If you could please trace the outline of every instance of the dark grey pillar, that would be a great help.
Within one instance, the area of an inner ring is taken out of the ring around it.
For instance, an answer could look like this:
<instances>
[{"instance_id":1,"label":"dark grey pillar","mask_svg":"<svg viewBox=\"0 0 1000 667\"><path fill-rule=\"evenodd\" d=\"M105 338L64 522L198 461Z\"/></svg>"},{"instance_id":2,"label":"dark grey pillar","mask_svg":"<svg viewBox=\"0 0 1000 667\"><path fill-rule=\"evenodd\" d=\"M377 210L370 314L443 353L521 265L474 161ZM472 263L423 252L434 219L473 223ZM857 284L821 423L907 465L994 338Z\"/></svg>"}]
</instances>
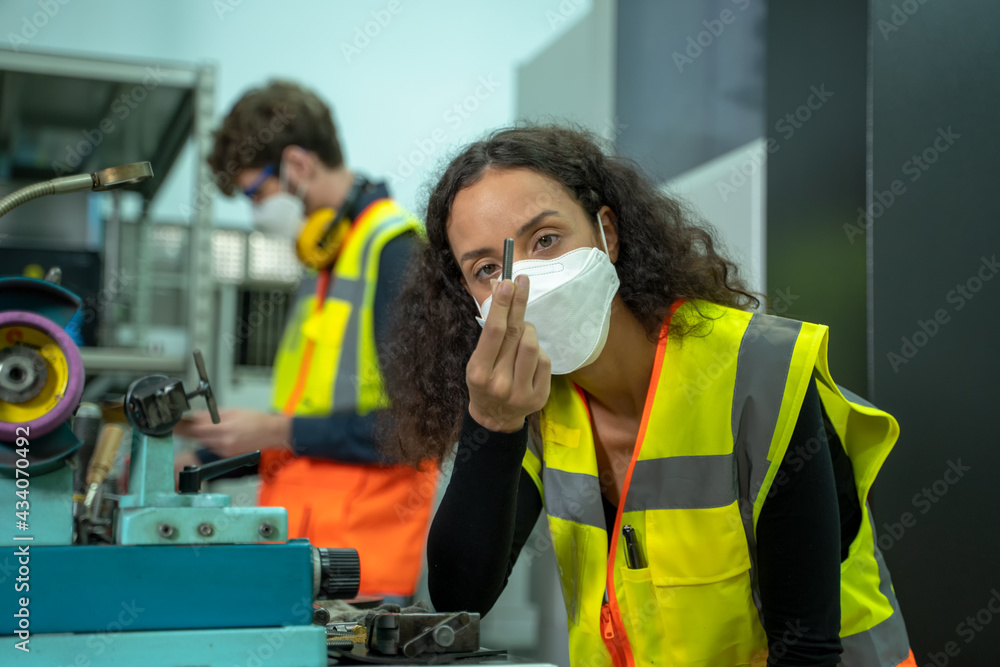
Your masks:
<instances>
[{"instance_id":1,"label":"dark grey pillar","mask_svg":"<svg viewBox=\"0 0 1000 667\"><path fill-rule=\"evenodd\" d=\"M1000 4L986 0L873 0L874 170L871 235L873 254L873 347L871 357L874 400L899 418L901 437L876 488L877 526L920 665L994 665L1000 655L1000 613L1000 580L1000 540L996 510L1000 496L1000 438L997 434L1000 312L1000 216L997 203L1000 87Z\"/></svg>"},{"instance_id":2,"label":"dark grey pillar","mask_svg":"<svg viewBox=\"0 0 1000 667\"><path fill-rule=\"evenodd\" d=\"M698 3L655 0L619 0L617 17L616 116L623 127L617 138L617 149L637 160L648 173L662 182L760 137L763 132L763 76L765 3L760 0L706 0Z\"/></svg>"},{"instance_id":3,"label":"dark grey pillar","mask_svg":"<svg viewBox=\"0 0 1000 667\"><path fill-rule=\"evenodd\" d=\"M865 231L849 238L843 225L853 223L865 206L867 39L868 12L864 2L805 2L778 0L767 4L767 131L770 138L767 179L767 287L774 311L786 316L831 326L829 359L836 381L862 395L867 391L865 359L866 341Z\"/></svg>"}]
</instances>

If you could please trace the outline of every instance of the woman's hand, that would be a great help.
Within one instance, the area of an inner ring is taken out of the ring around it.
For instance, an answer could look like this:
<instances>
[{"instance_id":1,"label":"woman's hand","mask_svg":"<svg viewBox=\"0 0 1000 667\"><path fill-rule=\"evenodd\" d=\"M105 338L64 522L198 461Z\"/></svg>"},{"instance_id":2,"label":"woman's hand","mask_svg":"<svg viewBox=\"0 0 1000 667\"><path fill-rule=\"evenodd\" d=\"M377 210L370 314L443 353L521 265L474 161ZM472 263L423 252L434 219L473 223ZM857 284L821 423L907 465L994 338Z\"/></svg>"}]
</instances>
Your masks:
<instances>
[{"instance_id":1,"label":"woman's hand","mask_svg":"<svg viewBox=\"0 0 1000 667\"><path fill-rule=\"evenodd\" d=\"M491 431L512 432L521 429L527 416L541 409L548 399L551 381L551 363L545 352L540 349L536 331L532 324L523 322L529 292L529 282L527 276L518 276L515 281L504 280L494 287L493 301L477 346L467 365L467 381L470 397L469 412L475 421Z\"/></svg>"}]
</instances>

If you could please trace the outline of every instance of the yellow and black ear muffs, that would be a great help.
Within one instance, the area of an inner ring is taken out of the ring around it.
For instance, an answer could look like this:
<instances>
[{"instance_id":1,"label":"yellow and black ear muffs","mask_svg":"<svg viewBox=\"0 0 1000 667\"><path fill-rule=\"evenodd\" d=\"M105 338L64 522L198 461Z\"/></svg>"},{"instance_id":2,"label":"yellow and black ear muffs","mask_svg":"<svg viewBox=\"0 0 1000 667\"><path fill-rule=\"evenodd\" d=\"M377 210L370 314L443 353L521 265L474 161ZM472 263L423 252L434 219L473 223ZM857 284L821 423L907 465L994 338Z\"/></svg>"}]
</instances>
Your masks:
<instances>
[{"instance_id":1,"label":"yellow and black ear muffs","mask_svg":"<svg viewBox=\"0 0 1000 667\"><path fill-rule=\"evenodd\" d=\"M332 266L353 224L354 219L359 212L357 206L362 197L373 186L363 177L357 174L343 205L338 210L328 209L317 210L304 221L297 240L296 249L298 257L306 266L318 270L325 270Z\"/></svg>"}]
</instances>

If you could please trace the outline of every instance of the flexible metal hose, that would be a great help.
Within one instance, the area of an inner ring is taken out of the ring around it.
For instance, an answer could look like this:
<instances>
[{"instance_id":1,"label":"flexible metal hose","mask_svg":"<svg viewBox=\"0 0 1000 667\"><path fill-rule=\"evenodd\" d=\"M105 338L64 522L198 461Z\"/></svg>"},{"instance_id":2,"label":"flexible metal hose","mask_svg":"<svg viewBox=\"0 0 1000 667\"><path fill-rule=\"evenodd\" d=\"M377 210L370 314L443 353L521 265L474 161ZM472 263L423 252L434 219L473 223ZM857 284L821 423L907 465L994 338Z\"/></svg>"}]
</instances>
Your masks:
<instances>
[{"instance_id":1,"label":"flexible metal hose","mask_svg":"<svg viewBox=\"0 0 1000 667\"><path fill-rule=\"evenodd\" d=\"M55 193L55 184L51 181L44 182L32 185L17 191L3 198L0 202L0 218L13 209L27 202L37 198Z\"/></svg>"},{"instance_id":2,"label":"flexible metal hose","mask_svg":"<svg viewBox=\"0 0 1000 667\"><path fill-rule=\"evenodd\" d=\"M92 174L77 174L79 175L66 176L25 187L7 196L0 200L0 217L1 217L20 205L37 198L53 194L60 194L83 190L91 190L94 186L94 179Z\"/></svg>"}]
</instances>

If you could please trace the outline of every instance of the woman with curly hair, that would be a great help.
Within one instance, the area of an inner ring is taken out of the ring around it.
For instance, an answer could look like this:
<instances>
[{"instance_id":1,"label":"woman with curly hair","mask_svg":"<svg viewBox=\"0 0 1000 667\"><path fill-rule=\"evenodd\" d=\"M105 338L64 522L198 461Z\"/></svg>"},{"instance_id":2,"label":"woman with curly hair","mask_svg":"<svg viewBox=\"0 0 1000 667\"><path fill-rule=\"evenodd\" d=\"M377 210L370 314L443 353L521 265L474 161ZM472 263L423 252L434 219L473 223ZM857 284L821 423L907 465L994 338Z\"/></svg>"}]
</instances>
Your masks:
<instances>
[{"instance_id":1,"label":"woman with curly hair","mask_svg":"<svg viewBox=\"0 0 1000 667\"><path fill-rule=\"evenodd\" d=\"M430 532L428 554L430 596L438 610L490 611L522 550L536 556L542 545L525 545L544 507L568 613L570 653L573 665L915 665L902 618L875 537L865 497L899 430L893 418L834 384L826 364L827 328L752 312L760 304L738 277L736 266L720 255L711 235L624 159L605 153L590 135L555 126L505 129L467 147L451 162L430 194L426 218L428 243L408 274L383 364L391 414L382 431L391 456L414 463L455 456L453 475ZM513 239L512 279L501 279L505 239Z\"/></svg>"}]
</instances>

